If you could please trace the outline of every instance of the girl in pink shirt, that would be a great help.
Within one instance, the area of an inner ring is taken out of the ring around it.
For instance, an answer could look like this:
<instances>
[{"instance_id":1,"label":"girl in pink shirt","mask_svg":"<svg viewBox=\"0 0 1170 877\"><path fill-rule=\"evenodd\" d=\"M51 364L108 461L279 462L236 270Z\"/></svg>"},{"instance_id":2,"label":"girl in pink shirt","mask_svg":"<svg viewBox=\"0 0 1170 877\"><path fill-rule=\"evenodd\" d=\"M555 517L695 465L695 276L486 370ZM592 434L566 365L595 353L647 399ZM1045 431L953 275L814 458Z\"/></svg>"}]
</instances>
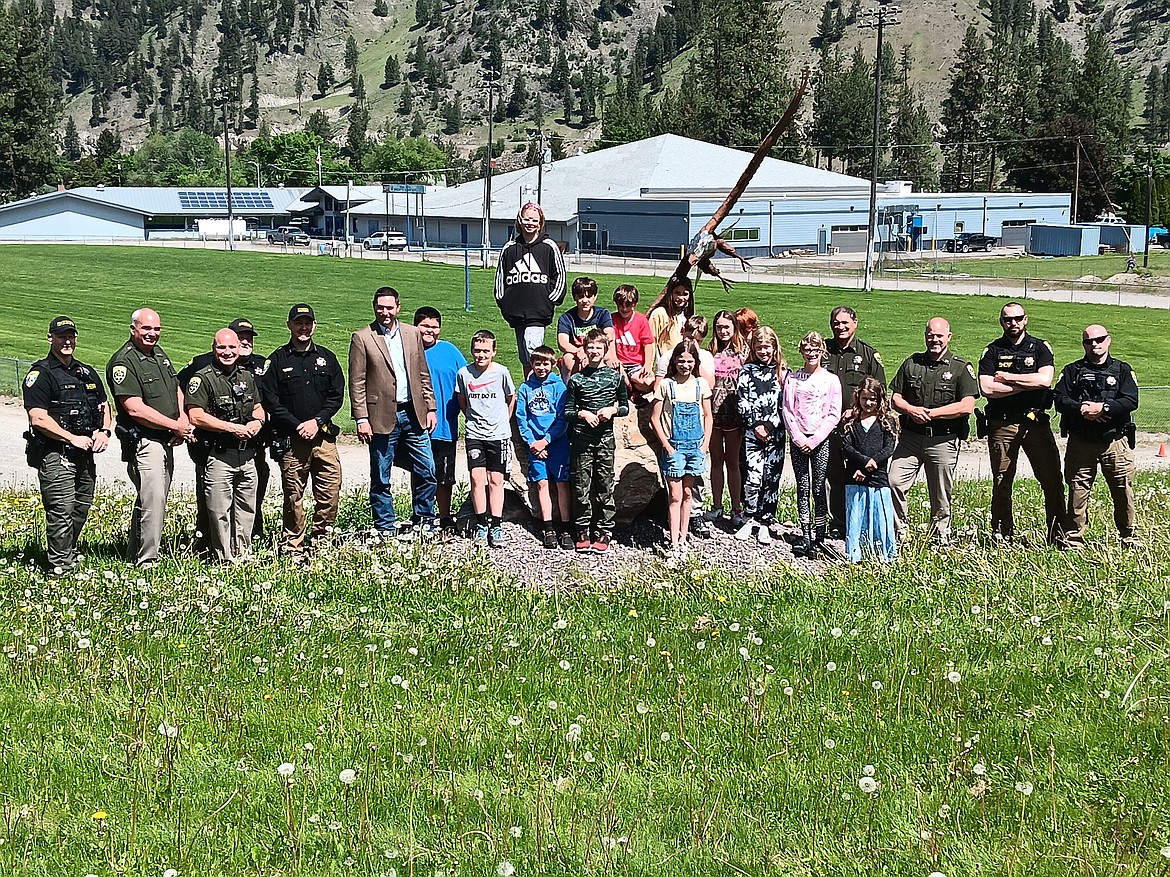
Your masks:
<instances>
[{"instance_id":1,"label":"girl in pink shirt","mask_svg":"<svg viewBox=\"0 0 1170 877\"><path fill-rule=\"evenodd\" d=\"M794 545L794 555L814 558L825 541L827 518L827 498L825 486L829 449L828 438L840 421L842 392L839 379L821 365L826 350L823 338L812 330L800 342L800 351L804 364L801 369L789 372L784 382L782 411L791 446L791 456L796 480L798 513L803 535ZM815 504L815 541L814 534L813 507Z\"/></svg>"}]
</instances>

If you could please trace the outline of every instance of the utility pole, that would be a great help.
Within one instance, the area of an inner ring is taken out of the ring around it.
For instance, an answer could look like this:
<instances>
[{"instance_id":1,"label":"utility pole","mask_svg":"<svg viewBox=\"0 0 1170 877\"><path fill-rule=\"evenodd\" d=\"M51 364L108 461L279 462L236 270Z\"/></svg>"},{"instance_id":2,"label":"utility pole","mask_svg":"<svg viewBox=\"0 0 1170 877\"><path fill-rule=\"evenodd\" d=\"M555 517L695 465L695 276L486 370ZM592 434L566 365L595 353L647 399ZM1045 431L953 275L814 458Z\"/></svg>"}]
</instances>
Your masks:
<instances>
[{"instance_id":1,"label":"utility pole","mask_svg":"<svg viewBox=\"0 0 1170 877\"><path fill-rule=\"evenodd\" d=\"M484 269L489 267L490 227L491 213L491 188L494 147L493 143L494 91L494 68L489 72L488 89L488 131L484 188L484 208L481 253L482 265Z\"/></svg>"},{"instance_id":2,"label":"utility pole","mask_svg":"<svg viewBox=\"0 0 1170 877\"><path fill-rule=\"evenodd\" d=\"M234 251L233 228L233 213L230 156L227 109L228 109L228 99L226 91L222 95L222 109L224 140L228 222L227 241L229 251Z\"/></svg>"},{"instance_id":3,"label":"utility pole","mask_svg":"<svg viewBox=\"0 0 1170 877\"><path fill-rule=\"evenodd\" d=\"M539 134L540 140L537 186L537 204L542 203L543 179L543 167L545 160L545 135L542 129Z\"/></svg>"},{"instance_id":4,"label":"utility pole","mask_svg":"<svg viewBox=\"0 0 1170 877\"><path fill-rule=\"evenodd\" d=\"M1145 241L1143 249L1143 268L1149 268L1150 232L1152 213L1153 149L1152 144L1147 144L1147 193L1145 215Z\"/></svg>"},{"instance_id":5,"label":"utility pole","mask_svg":"<svg viewBox=\"0 0 1170 877\"><path fill-rule=\"evenodd\" d=\"M1079 195L1080 157L1080 136L1075 139L1075 156L1074 187L1071 222L1077 224Z\"/></svg>"},{"instance_id":6,"label":"utility pole","mask_svg":"<svg viewBox=\"0 0 1170 877\"><path fill-rule=\"evenodd\" d=\"M873 112L873 133L872 146L866 257L863 289L867 292L873 291L873 277L875 256L874 249L877 218L877 207L876 203L878 167L880 144L880 122L883 34L884 26L887 22L887 14L892 20L888 23L892 26L898 23L896 17L900 12L900 7L881 5L876 9L877 27L877 39Z\"/></svg>"}]
</instances>

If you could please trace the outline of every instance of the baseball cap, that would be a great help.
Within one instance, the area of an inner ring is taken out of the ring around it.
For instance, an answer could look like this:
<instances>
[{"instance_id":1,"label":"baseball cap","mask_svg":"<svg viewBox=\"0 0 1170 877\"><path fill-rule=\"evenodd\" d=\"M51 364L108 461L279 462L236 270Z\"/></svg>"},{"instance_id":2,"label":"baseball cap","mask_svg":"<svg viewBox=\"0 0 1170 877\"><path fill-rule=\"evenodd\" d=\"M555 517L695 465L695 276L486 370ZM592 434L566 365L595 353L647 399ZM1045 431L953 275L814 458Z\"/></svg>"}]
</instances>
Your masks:
<instances>
[{"instance_id":1,"label":"baseball cap","mask_svg":"<svg viewBox=\"0 0 1170 877\"><path fill-rule=\"evenodd\" d=\"M77 334L77 329L73 320L66 316L59 316L52 320L48 330L50 334L66 334L71 332Z\"/></svg>"},{"instance_id":2,"label":"baseball cap","mask_svg":"<svg viewBox=\"0 0 1170 877\"><path fill-rule=\"evenodd\" d=\"M238 334L243 334L258 335L251 321L241 317L234 320L227 327Z\"/></svg>"},{"instance_id":3,"label":"baseball cap","mask_svg":"<svg viewBox=\"0 0 1170 877\"><path fill-rule=\"evenodd\" d=\"M293 321L299 318L306 317L315 321L315 316L312 306L302 303L293 306L290 310L288 320Z\"/></svg>"}]
</instances>

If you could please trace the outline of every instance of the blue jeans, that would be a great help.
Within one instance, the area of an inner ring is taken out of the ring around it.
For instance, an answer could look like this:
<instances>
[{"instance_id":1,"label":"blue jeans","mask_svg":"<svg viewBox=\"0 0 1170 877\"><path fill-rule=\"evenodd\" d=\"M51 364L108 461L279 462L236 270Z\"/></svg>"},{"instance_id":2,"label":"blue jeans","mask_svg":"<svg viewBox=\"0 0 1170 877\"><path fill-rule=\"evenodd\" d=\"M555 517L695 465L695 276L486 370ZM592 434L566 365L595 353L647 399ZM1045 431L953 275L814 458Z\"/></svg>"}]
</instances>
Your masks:
<instances>
[{"instance_id":1,"label":"blue jeans","mask_svg":"<svg viewBox=\"0 0 1170 877\"><path fill-rule=\"evenodd\" d=\"M396 525L396 516L391 485L391 475L396 453L404 455L412 477L413 518L422 525L433 524L435 516L434 503L437 483L429 433L417 423L412 411L400 408L397 413L397 423L391 434L373 434L370 444L370 501L375 529L393 531Z\"/></svg>"}]
</instances>

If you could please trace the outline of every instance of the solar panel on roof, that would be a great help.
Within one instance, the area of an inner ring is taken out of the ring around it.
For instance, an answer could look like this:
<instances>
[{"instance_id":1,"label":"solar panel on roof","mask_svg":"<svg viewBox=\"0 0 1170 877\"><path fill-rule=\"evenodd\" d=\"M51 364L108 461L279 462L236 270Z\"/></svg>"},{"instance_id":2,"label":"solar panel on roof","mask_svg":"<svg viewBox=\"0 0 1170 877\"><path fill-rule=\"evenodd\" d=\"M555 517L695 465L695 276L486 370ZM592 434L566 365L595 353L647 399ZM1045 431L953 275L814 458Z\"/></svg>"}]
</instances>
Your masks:
<instances>
[{"instance_id":1,"label":"solar panel on roof","mask_svg":"<svg viewBox=\"0 0 1170 877\"><path fill-rule=\"evenodd\" d=\"M178 194L181 207L186 210L227 210L227 192L222 190L180 190ZM273 209L273 204L268 193L260 191L232 191L232 209Z\"/></svg>"}]
</instances>

